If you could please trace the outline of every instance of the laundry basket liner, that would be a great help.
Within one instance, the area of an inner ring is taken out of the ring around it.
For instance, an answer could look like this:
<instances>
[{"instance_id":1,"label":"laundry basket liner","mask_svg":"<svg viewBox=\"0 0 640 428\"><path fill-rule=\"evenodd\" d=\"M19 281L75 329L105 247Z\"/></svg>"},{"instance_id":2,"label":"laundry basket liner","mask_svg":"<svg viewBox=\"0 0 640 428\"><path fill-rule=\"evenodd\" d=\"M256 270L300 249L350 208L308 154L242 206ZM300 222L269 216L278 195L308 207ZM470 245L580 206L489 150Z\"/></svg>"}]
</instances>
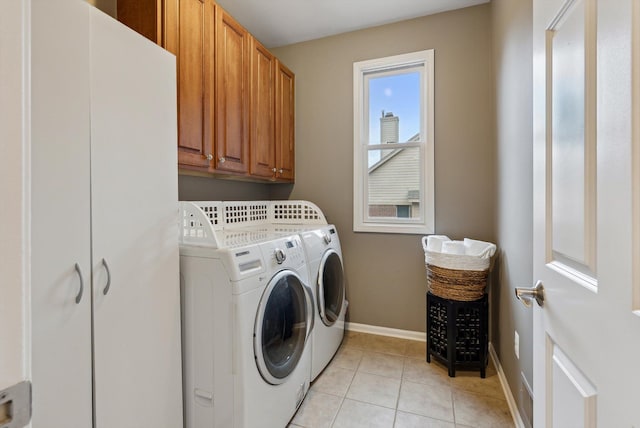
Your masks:
<instances>
[{"instance_id":1,"label":"laundry basket liner","mask_svg":"<svg viewBox=\"0 0 640 428\"><path fill-rule=\"evenodd\" d=\"M491 258L459 254L450 254L427 250L427 235L422 240L423 249L425 254L425 262L428 288L431 293L442 298L461 301L472 301L480 299L484 294L490 269Z\"/></svg>"}]
</instances>

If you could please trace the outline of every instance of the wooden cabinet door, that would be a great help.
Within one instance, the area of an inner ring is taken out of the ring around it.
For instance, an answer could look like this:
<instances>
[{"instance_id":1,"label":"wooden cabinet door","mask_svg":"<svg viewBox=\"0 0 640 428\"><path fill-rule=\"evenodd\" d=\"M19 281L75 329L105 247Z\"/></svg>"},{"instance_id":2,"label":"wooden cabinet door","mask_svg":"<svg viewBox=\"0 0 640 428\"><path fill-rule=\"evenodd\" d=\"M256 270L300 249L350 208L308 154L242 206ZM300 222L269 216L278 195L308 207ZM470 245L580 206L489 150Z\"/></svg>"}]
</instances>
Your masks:
<instances>
[{"instance_id":1,"label":"wooden cabinet door","mask_svg":"<svg viewBox=\"0 0 640 428\"><path fill-rule=\"evenodd\" d=\"M250 77L251 95L250 122L250 172L252 176L268 178L275 177L275 117L274 113L275 101L275 58L265 47L252 37L251 42L251 73Z\"/></svg>"},{"instance_id":2,"label":"wooden cabinet door","mask_svg":"<svg viewBox=\"0 0 640 428\"><path fill-rule=\"evenodd\" d=\"M178 162L181 166L190 167L208 168L214 152L214 41L215 7L212 0L172 0L165 3L165 22L164 48L176 55L177 68L178 114Z\"/></svg>"},{"instance_id":3,"label":"wooden cabinet door","mask_svg":"<svg viewBox=\"0 0 640 428\"><path fill-rule=\"evenodd\" d=\"M175 0L117 0L117 19L121 22L133 29L158 45L163 45L163 27L162 23L163 13L163 2L177 1Z\"/></svg>"},{"instance_id":4,"label":"wooden cabinet door","mask_svg":"<svg viewBox=\"0 0 640 428\"><path fill-rule=\"evenodd\" d=\"M288 68L277 60L276 79L276 101L275 110L276 118L275 122L276 126L276 158L277 178L288 181L294 181L295 147L295 76Z\"/></svg>"},{"instance_id":5,"label":"wooden cabinet door","mask_svg":"<svg viewBox=\"0 0 640 428\"><path fill-rule=\"evenodd\" d=\"M215 170L239 173L244 173L248 172L249 154L249 133L248 129L249 107L249 84L248 79L249 63L249 33L228 14L221 8L217 6L216 31L216 147Z\"/></svg>"}]
</instances>

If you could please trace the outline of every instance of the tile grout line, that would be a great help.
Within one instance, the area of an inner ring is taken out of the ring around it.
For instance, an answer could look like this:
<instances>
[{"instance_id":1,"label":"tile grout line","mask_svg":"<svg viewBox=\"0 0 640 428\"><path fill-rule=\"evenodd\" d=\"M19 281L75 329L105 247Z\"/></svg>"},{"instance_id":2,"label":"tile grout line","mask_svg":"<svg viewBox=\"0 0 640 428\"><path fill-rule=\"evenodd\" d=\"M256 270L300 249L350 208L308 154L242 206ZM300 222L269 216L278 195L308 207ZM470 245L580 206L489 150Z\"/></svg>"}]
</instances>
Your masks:
<instances>
[{"instance_id":1,"label":"tile grout line","mask_svg":"<svg viewBox=\"0 0 640 428\"><path fill-rule=\"evenodd\" d=\"M333 427L336 421L341 410L349 390L350 389L353 382L360 366L364 353L363 354L360 358L355 368L354 373L354 374L341 401L337 411L332 419L331 423L330 424L330 428Z\"/></svg>"},{"instance_id":2,"label":"tile grout line","mask_svg":"<svg viewBox=\"0 0 640 428\"><path fill-rule=\"evenodd\" d=\"M455 404L453 392L453 388L450 388L451 400L452 409L453 419L454 426L457 425L456 417Z\"/></svg>"},{"instance_id":3,"label":"tile grout line","mask_svg":"<svg viewBox=\"0 0 640 428\"><path fill-rule=\"evenodd\" d=\"M399 402L402 391L403 382L404 378L404 372L407 358L405 354L405 358L403 360L403 365L401 374L400 379L400 383L398 393L396 400L394 419L392 427L395 427L397 419Z\"/></svg>"}]
</instances>

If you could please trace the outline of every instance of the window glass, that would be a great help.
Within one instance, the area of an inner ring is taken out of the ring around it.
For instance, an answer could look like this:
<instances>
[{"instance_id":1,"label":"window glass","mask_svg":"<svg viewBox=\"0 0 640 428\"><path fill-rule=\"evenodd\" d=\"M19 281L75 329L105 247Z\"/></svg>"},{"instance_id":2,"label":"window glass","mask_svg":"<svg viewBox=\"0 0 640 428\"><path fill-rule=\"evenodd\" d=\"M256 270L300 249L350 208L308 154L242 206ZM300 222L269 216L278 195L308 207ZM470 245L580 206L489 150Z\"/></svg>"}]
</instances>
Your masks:
<instances>
[{"instance_id":1,"label":"window glass","mask_svg":"<svg viewBox=\"0 0 640 428\"><path fill-rule=\"evenodd\" d=\"M421 234L434 233L434 119L434 75L433 50L424 51L358 62L354 63L354 231Z\"/></svg>"},{"instance_id":2,"label":"window glass","mask_svg":"<svg viewBox=\"0 0 640 428\"><path fill-rule=\"evenodd\" d=\"M398 148L390 150L383 150L383 154L380 160L369 168L367 173L368 189L368 216L372 218L420 218L420 198L421 182L420 149L416 147ZM412 215L402 215L398 211L397 206L412 206Z\"/></svg>"},{"instance_id":3,"label":"window glass","mask_svg":"<svg viewBox=\"0 0 640 428\"><path fill-rule=\"evenodd\" d=\"M336 253L330 253L323 266L321 290L323 294L324 308L320 308L324 314L323 322L327 325L333 325L338 319L342 308L344 297L344 288L343 267L339 257Z\"/></svg>"},{"instance_id":4,"label":"window glass","mask_svg":"<svg viewBox=\"0 0 640 428\"><path fill-rule=\"evenodd\" d=\"M418 139L421 126L420 72L414 69L396 71L391 74L387 72L367 73L368 93L368 122L369 144L376 144L399 143Z\"/></svg>"},{"instance_id":5,"label":"window glass","mask_svg":"<svg viewBox=\"0 0 640 428\"><path fill-rule=\"evenodd\" d=\"M305 293L303 286L295 276L290 275L281 278L272 290L267 301L261 327L262 343L262 351L266 367L270 374L276 378L281 379L289 375L295 368L304 350L307 321L307 310Z\"/></svg>"}]
</instances>

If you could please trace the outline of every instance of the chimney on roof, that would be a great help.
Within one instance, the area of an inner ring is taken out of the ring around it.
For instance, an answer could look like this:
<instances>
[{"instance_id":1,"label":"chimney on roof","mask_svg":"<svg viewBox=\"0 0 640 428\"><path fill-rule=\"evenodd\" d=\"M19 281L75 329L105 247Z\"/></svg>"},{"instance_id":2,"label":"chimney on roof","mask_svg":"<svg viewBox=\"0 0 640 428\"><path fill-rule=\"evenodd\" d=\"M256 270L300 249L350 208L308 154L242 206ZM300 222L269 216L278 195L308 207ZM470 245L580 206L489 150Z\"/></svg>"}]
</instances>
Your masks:
<instances>
[{"instance_id":1,"label":"chimney on roof","mask_svg":"<svg viewBox=\"0 0 640 428\"><path fill-rule=\"evenodd\" d=\"M383 109L383 115L380 119L380 144L395 143L399 143L399 117L394 116L392 112L388 112L385 114Z\"/></svg>"}]
</instances>

